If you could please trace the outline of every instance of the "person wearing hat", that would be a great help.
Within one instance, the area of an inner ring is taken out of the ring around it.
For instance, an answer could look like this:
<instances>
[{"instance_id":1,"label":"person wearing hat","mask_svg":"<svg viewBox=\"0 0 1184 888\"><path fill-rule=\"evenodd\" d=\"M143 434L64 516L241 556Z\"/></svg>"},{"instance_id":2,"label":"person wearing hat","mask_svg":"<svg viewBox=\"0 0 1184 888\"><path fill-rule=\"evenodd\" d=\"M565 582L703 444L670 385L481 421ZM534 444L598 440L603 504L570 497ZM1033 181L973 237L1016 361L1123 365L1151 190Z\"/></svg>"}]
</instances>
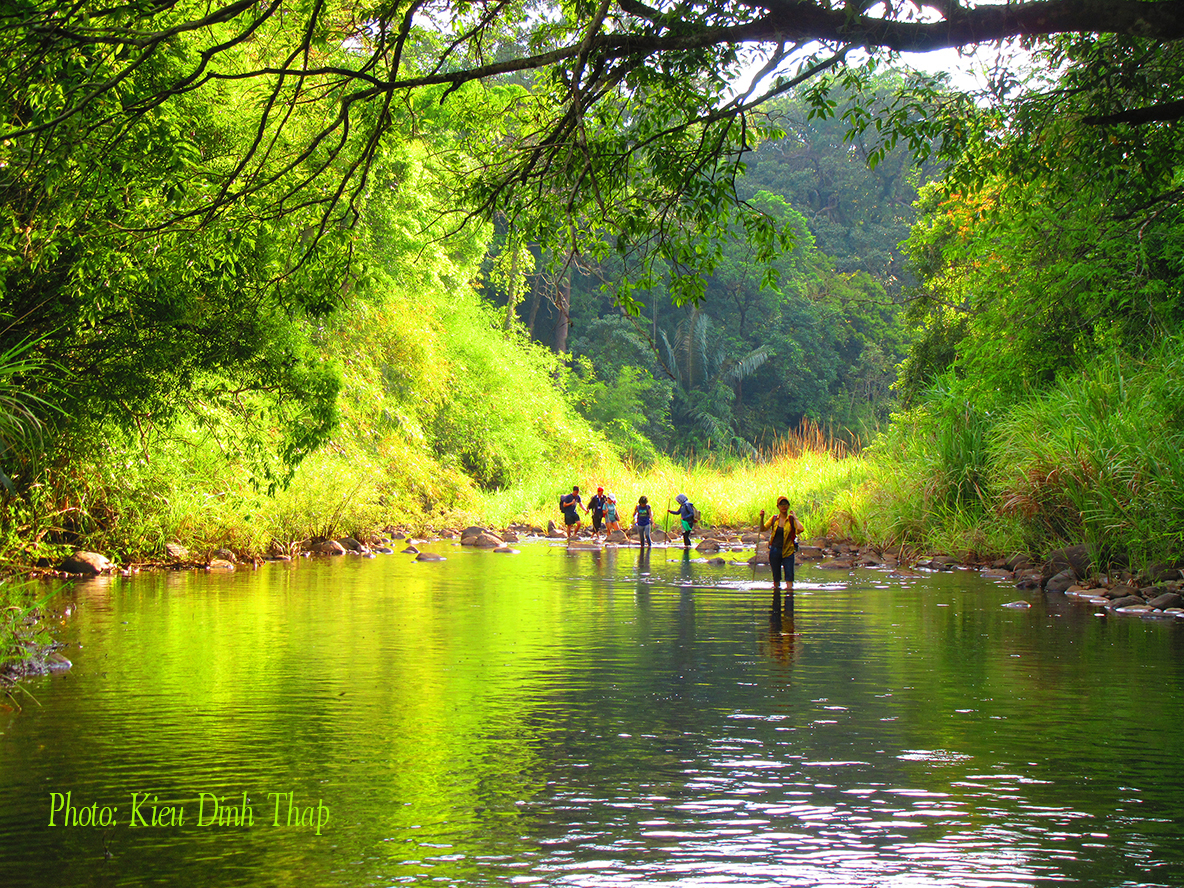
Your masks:
<instances>
[{"instance_id":1,"label":"person wearing hat","mask_svg":"<svg viewBox=\"0 0 1184 888\"><path fill-rule=\"evenodd\" d=\"M795 546L798 535L805 529L795 514L789 510L790 503L787 497L782 496L777 499L778 513L765 521L765 510L760 510L760 531L772 529L769 542L769 561L772 569L775 595L779 592L782 573L784 569L787 592L791 590L794 580Z\"/></svg>"},{"instance_id":2,"label":"person wearing hat","mask_svg":"<svg viewBox=\"0 0 1184 888\"><path fill-rule=\"evenodd\" d=\"M604 517L606 501L603 487L598 487L596 495L590 498L588 504L588 511L590 509L592 525L594 539L598 539Z\"/></svg>"},{"instance_id":3,"label":"person wearing hat","mask_svg":"<svg viewBox=\"0 0 1184 888\"><path fill-rule=\"evenodd\" d=\"M689 549L691 545L690 538L696 519L696 511L694 506L685 495L680 493L676 498L678 509L668 509L668 514L674 514L680 517L684 548Z\"/></svg>"},{"instance_id":4,"label":"person wearing hat","mask_svg":"<svg viewBox=\"0 0 1184 888\"><path fill-rule=\"evenodd\" d=\"M605 497L606 502L604 507L606 536L616 530L621 530L616 499L612 493L607 493Z\"/></svg>"}]
</instances>

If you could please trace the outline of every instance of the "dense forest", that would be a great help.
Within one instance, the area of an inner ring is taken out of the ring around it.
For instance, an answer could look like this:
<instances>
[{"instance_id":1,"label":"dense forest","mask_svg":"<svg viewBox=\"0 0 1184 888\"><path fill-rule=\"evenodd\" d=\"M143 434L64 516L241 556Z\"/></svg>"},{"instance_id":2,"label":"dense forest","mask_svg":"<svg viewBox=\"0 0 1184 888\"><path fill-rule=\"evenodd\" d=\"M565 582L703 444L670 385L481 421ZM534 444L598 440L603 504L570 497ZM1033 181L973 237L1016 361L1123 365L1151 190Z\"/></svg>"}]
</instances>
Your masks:
<instances>
[{"instance_id":1,"label":"dense forest","mask_svg":"<svg viewBox=\"0 0 1184 888\"><path fill-rule=\"evenodd\" d=\"M1176 558L1184 532L1181 251L1180 3L934 5L930 7L830 5L460 4L164 3L103 6L21 3L2 19L0 454L4 559L16 565L84 543L128 560L158 557L167 541L256 552L322 533L364 532L390 522L439 526L468 514L500 521L539 517L571 477L621 477L648 484L704 463L729 476L772 464L789 479L803 430L818 429L861 466L804 508L813 530L979 556L1085 540L1102 560ZM1023 38L1027 68L995 71L985 95L903 69L895 52ZM709 520L740 520L739 507L706 496Z\"/></svg>"}]
</instances>

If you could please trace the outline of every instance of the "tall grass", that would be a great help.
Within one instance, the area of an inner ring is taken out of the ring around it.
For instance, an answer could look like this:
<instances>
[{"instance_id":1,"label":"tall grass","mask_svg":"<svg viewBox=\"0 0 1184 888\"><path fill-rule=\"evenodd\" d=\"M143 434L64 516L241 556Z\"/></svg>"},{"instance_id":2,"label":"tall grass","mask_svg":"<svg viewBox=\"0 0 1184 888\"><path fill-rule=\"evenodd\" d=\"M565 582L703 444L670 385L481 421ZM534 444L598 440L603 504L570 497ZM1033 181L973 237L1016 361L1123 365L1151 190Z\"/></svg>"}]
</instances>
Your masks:
<instances>
[{"instance_id":1,"label":"tall grass","mask_svg":"<svg viewBox=\"0 0 1184 888\"><path fill-rule=\"evenodd\" d=\"M870 479L851 504L857 527L869 538L977 558L1023 550L1039 554L1061 545L1086 542L1100 564L1179 559L1184 542L1184 342L1173 339L1141 363L1117 351L1099 358L1086 370L1061 379L1054 386L1014 404L990 409L961 400L950 389L935 390L921 407L895 420L891 430L868 451Z\"/></svg>"},{"instance_id":2,"label":"tall grass","mask_svg":"<svg viewBox=\"0 0 1184 888\"><path fill-rule=\"evenodd\" d=\"M600 459L554 466L545 474L523 480L507 490L477 495L472 514L492 525L504 525L519 521L541 525L559 518L558 495L578 484L586 498L600 486L616 497L619 510L627 519L642 494L656 510L659 527L666 524L665 510L676 507L675 497L682 492L702 511L704 524L737 527L754 526L760 511L775 512L777 497L786 495L810 534L848 533L851 528L835 517L835 505L869 477L863 459L847 455L845 446L811 427L802 434L788 435L751 460L710 456L679 461L660 455L644 466L606 454Z\"/></svg>"}]
</instances>

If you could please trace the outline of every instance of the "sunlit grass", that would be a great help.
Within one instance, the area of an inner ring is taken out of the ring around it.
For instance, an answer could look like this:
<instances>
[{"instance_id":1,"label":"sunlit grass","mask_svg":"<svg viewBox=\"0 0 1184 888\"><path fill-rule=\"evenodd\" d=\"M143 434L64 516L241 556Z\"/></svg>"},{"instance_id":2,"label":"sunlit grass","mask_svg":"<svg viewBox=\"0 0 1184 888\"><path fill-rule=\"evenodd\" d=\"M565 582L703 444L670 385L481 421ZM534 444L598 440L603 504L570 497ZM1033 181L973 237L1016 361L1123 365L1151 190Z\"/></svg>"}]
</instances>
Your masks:
<instances>
[{"instance_id":1,"label":"sunlit grass","mask_svg":"<svg viewBox=\"0 0 1184 888\"><path fill-rule=\"evenodd\" d=\"M864 458L844 455L845 447L812 430L810 437L787 436L756 459L701 458L678 461L659 456L650 467L607 459L590 466L560 466L540 477L527 479L507 490L474 495L471 517L494 527L522 521L540 526L559 518L558 496L578 484L586 500L599 486L616 497L619 511L627 519L643 494L655 508L659 526L665 526L666 510L676 508L675 497L682 492L701 510L705 526L754 527L761 509L775 513L777 497L785 494L811 535L844 531L833 524L835 504L869 477Z\"/></svg>"}]
</instances>

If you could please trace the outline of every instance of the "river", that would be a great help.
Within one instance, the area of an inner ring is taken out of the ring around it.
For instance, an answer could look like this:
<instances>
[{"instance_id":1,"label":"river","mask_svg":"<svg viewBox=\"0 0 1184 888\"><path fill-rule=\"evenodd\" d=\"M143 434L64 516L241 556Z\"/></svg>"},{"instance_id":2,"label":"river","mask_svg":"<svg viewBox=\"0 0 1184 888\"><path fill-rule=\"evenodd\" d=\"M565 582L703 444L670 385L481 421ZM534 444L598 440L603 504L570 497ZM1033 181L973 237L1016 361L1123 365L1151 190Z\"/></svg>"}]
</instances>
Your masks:
<instances>
[{"instance_id":1,"label":"river","mask_svg":"<svg viewBox=\"0 0 1184 888\"><path fill-rule=\"evenodd\" d=\"M672 549L581 551L536 542L509 556L436 543L446 562L418 563L406 555L303 561L226 574L157 573L76 583L58 601L72 610L60 629L73 670L27 681L19 710L0 712L0 885L368 886L397 884L596 886L639 884L810 886L1179 886L1184 884L1184 626L1099 615L1084 606L1027 592L1030 610L1002 607L1024 595L965 571L911 577L800 567L791 613L770 611L770 577L739 563L713 567Z\"/></svg>"}]
</instances>

